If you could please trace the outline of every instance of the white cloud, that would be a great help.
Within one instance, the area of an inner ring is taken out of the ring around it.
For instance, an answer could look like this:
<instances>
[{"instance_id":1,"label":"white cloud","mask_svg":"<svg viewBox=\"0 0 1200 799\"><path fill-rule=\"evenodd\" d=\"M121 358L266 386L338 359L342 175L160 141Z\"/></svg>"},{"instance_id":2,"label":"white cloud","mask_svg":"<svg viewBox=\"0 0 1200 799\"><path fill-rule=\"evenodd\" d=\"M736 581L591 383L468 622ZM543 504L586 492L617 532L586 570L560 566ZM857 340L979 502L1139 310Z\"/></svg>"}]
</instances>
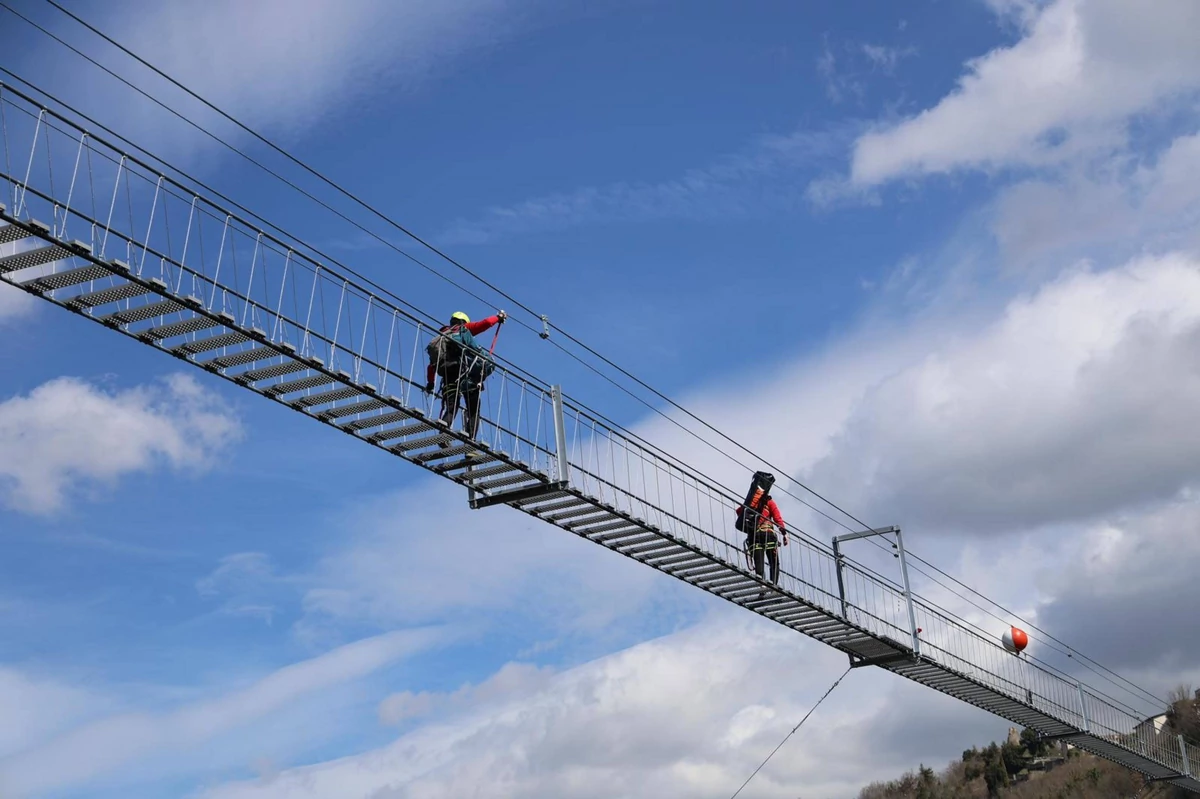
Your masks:
<instances>
[{"instance_id":1,"label":"white cloud","mask_svg":"<svg viewBox=\"0 0 1200 799\"><path fill-rule=\"evenodd\" d=\"M266 716L288 710L295 703L340 684L355 681L435 643L442 635L433 629L389 633L348 644L314 658L279 669L247 687L211 700L199 701L164 714L130 713L106 717L72 730L37 747L0 760L0 789L18 795L42 793L85 784L137 763L194 750Z\"/></svg>"},{"instance_id":2,"label":"white cloud","mask_svg":"<svg viewBox=\"0 0 1200 799\"><path fill-rule=\"evenodd\" d=\"M845 66L840 64L837 56L830 44L829 37L825 36L822 43L822 49L816 61L816 70L825 87L827 95L831 101L838 103L845 99L848 94L852 95L861 100L865 90L865 84Z\"/></svg>"},{"instance_id":3,"label":"white cloud","mask_svg":"<svg viewBox=\"0 0 1200 799\"><path fill-rule=\"evenodd\" d=\"M27 318L35 312L36 304L34 297L0 280L0 327L17 320ZM11 255L19 251L20 244L15 243L10 244L0 244L0 257Z\"/></svg>"},{"instance_id":4,"label":"white cloud","mask_svg":"<svg viewBox=\"0 0 1200 799\"><path fill-rule=\"evenodd\" d=\"M692 169L675 178L658 182L623 182L536 197L508 206L488 208L478 219L454 221L439 237L442 242L480 244L505 236L599 222L636 221L670 218L703 219L739 217L771 208L787 209L798 205L803 196L794 175L812 169L831 155L852 135L848 126L828 130L758 138L742 151L719 159L709 166Z\"/></svg>"},{"instance_id":5,"label":"white cloud","mask_svg":"<svg viewBox=\"0 0 1200 799\"><path fill-rule=\"evenodd\" d=\"M610 796L728 796L815 702L845 665L843 657L802 643L791 631L739 614L725 614L695 627L519 687L406 734L388 746L356 756L287 771L265 780L225 785L203 795L205 799L321 799L331 797L392 799L443 796L605 797ZM921 688L889 675L862 670L852 674L752 784L756 796L845 796L869 779L890 775L914 760L943 761L962 750L961 740L985 740L1003 726L981 712L961 713L951 700L935 695L909 705Z\"/></svg>"},{"instance_id":6,"label":"white cloud","mask_svg":"<svg viewBox=\"0 0 1200 799\"><path fill-rule=\"evenodd\" d=\"M388 696L379 704L378 713L381 723L395 725L409 719L424 716L436 710L448 710L452 712L478 704L510 696L527 694L544 686L554 674L554 669L521 662L510 662L486 680L477 685L467 684L450 693L402 691Z\"/></svg>"},{"instance_id":7,"label":"white cloud","mask_svg":"<svg viewBox=\"0 0 1200 799\"><path fill-rule=\"evenodd\" d=\"M1079 538L1074 557L1067 560L1064 567L1042 577L1040 588L1045 596L1038 609L1039 616L1050 628L1070 631L1071 637L1091 642L1089 654L1112 669L1138 669L1146 675L1148 686L1165 694L1189 673L1200 676L1200 637L1184 632L1193 629L1195 608L1200 607L1200 583L1195 578L1195 564L1200 561L1200 494L1188 489L1176 499L1141 512L1121 512L1089 526Z\"/></svg>"},{"instance_id":8,"label":"white cloud","mask_svg":"<svg viewBox=\"0 0 1200 799\"><path fill-rule=\"evenodd\" d=\"M0 281L0 327L13 321L29 317L33 314L36 306L34 298L19 290Z\"/></svg>"},{"instance_id":9,"label":"white cloud","mask_svg":"<svg viewBox=\"0 0 1200 799\"><path fill-rule=\"evenodd\" d=\"M910 46L906 47L876 45L865 42L861 47L863 53L872 64L886 74L892 74L901 60L916 54L916 48Z\"/></svg>"},{"instance_id":10,"label":"white cloud","mask_svg":"<svg viewBox=\"0 0 1200 799\"><path fill-rule=\"evenodd\" d=\"M1123 122L1133 114L1150 110L1167 98L1200 88L1200 50L1195 48L1192 33L1200 24L1200 7L1189 0L1163 0L1149 7L1120 0L1057 0L1034 12L1028 3L1004 3L1025 11L1026 35L1013 46L999 48L969 63L957 89L934 106L903 122L864 135L855 145L851 175L856 184L876 184L907 175L948 172L964 168L994 169L1007 166L1051 164L1096 148L1109 149L1124 140Z\"/></svg>"},{"instance_id":11,"label":"white cloud","mask_svg":"<svg viewBox=\"0 0 1200 799\"><path fill-rule=\"evenodd\" d=\"M1066 253L1085 252L1111 261L1144 250L1150 241L1159 252L1166 247L1192 249L1200 242L1197 225L1200 220L1200 134L1194 133L1175 138L1166 147L1139 163L1131 157L1119 160L1109 169L1070 170L1057 180L1028 180L1004 189L996 200L992 228L1010 266L1026 266L1040 262L1055 263Z\"/></svg>"},{"instance_id":12,"label":"white cloud","mask_svg":"<svg viewBox=\"0 0 1200 799\"><path fill-rule=\"evenodd\" d=\"M277 611L273 594L277 586L291 581L276 574L269 557L262 552L244 552L225 556L214 571L197 582L197 590L201 596L209 599L225 597L221 610L227 615L258 617L270 625Z\"/></svg>"},{"instance_id":13,"label":"white cloud","mask_svg":"<svg viewBox=\"0 0 1200 799\"><path fill-rule=\"evenodd\" d=\"M158 384L112 392L74 378L57 378L26 394L0 402L0 491L6 504L25 512L44 514L60 510L69 498L89 488L110 485L122 476L165 465L176 470L203 470L211 467L216 457L241 435L239 422L217 397L201 387L190 375L174 375Z\"/></svg>"},{"instance_id":14,"label":"white cloud","mask_svg":"<svg viewBox=\"0 0 1200 799\"><path fill-rule=\"evenodd\" d=\"M530 3L501 0L404 0L356 0L335 7L311 0L265 0L251 4L228 0L210 3L170 5L141 1L132 3L122 17L107 27L142 50L141 54L201 94L241 116L278 126L302 125L347 106L366 94L399 84L410 88L471 50L496 41L506 34L517 11Z\"/></svg>"},{"instance_id":15,"label":"white cloud","mask_svg":"<svg viewBox=\"0 0 1200 799\"><path fill-rule=\"evenodd\" d=\"M302 633L320 635L329 623L364 622L384 626L436 619L471 625L508 618L512 613L556 634L584 631L603 635L606 624L643 606L652 597L667 601L675 585L658 582L657 574L613 556L606 557L595 546L506 507L474 511L467 507L465 489L439 482L395 493L356 510L344 521L345 543L327 556L307 582L312 586L303 596L306 615L300 626ZM659 612L677 610L669 603L660 605Z\"/></svg>"},{"instance_id":16,"label":"white cloud","mask_svg":"<svg viewBox=\"0 0 1200 799\"><path fill-rule=\"evenodd\" d=\"M79 688L44 678L34 677L15 669L0 666L0 759L12 755L40 742L82 717L95 712L106 706L102 700Z\"/></svg>"},{"instance_id":17,"label":"white cloud","mask_svg":"<svg viewBox=\"0 0 1200 799\"><path fill-rule=\"evenodd\" d=\"M882 380L864 395L837 434L830 453L808 471L807 478L874 518L885 513L895 522L964 532L1023 527L1090 516L1138 503L1165 499L1200 477L1200 431L1189 421L1200 396L1200 375L1194 367L1194 350L1200 338L1200 262L1177 256L1136 261L1123 268L1101 273L1076 271L1011 302L1000 319L971 330L956 330L917 361Z\"/></svg>"}]
</instances>

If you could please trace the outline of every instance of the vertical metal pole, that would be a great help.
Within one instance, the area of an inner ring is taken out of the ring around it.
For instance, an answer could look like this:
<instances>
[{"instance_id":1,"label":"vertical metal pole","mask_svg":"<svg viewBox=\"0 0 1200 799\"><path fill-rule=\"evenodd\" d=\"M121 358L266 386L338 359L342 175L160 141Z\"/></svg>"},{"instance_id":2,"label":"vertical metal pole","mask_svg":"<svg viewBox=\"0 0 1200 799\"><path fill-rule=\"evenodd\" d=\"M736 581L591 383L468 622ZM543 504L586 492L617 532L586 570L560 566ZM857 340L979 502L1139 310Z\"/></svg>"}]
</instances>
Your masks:
<instances>
[{"instance_id":1,"label":"vertical metal pole","mask_svg":"<svg viewBox=\"0 0 1200 799\"><path fill-rule=\"evenodd\" d=\"M1086 708L1085 692L1081 683L1077 683L1078 694L1080 701L1082 725L1082 730L1085 732L1090 732L1089 723Z\"/></svg>"},{"instance_id":2,"label":"vertical metal pole","mask_svg":"<svg viewBox=\"0 0 1200 799\"><path fill-rule=\"evenodd\" d=\"M564 405L561 385L553 385L551 391L553 409L556 455L556 480L560 482L565 483L569 481L569 468L564 416Z\"/></svg>"},{"instance_id":3,"label":"vertical metal pole","mask_svg":"<svg viewBox=\"0 0 1200 799\"><path fill-rule=\"evenodd\" d=\"M833 548L836 572L837 582L843 619L848 620L848 608L846 599L843 575L843 566L839 540L835 537L833 540Z\"/></svg>"},{"instance_id":4,"label":"vertical metal pole","mask_svg":"<svg viewBox=\"0 0 1200 799\"><path fill-rule=\"evenodd\" d=\"M842 557L839 538L835 536L832 541L837 582L839 594L842 617L848 621L848 608L846 597L843 574L843 568ZM855 655L849 654L849 660L852 667L856 664Z\"/></svg>"},{"instance_id":5,"label":"vertical metal pole","mask_svg":"<svg viewBox=\"0 0 1200 799\"><path fill-rule=\"evenodd\" d=\"M915 657L920 657L920 645L911 590L905 550L900 529L896 528L895 532L896 536L904 590L906 599L912 639L912 648Z\"/></svg>"},{"instance_id":6,"label":"vertical metal pole","mask_svg":"<svg viewBox=\"0 0 1200 799\"><path fill-rule=\"evenodd\" d=\"M1183 762L1183 771L1184 775L1190 777L1192 776L1188 757L1187 748L1183 735L1178 735L1177 737Z\"/></svg>"}]
</instances>

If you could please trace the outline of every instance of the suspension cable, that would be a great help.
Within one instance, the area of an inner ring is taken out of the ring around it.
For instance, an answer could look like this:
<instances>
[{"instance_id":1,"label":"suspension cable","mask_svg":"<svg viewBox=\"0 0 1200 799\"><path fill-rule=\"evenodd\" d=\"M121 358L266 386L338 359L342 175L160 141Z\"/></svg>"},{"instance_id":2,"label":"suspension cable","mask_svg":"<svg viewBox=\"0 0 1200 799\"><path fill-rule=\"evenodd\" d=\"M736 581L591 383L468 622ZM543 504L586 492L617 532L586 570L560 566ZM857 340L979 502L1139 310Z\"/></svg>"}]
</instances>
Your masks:
<instances>
[{"instance_id":1,"label":"suspension cable","mask_svg":"<svg viewBox=\"0 0 1200 799\"><path fill-rule=\"evenodd\" d=\"M834 682L824 694L808 711L796 726L792 728L766 758L749 776L735 792L731 795L730 799L735 799L749 783L790 738L793 734L797 732L813 713L850 672L853 667L849 667Z\"/></svg>"}]
</instances>

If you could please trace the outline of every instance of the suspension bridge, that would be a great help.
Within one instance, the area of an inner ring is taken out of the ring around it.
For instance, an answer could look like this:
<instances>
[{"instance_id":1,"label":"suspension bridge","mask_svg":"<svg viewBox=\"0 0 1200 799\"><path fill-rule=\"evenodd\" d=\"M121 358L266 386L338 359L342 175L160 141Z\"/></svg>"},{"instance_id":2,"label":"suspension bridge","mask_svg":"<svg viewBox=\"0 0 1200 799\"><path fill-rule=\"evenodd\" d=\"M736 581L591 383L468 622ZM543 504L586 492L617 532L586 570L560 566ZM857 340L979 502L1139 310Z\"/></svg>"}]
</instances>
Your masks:
<instances>
[{"instance_id":1,"label":"suspension bridge","mask_svg":"<svg viewBox=\"0 0 1200 799\"><path fill-rule=\"evenodd\" d=\"M881 668L1161 781L1200 794L1200 749L1154 729L1136 710L1055 667L1011 655L978 628L911 590L903 534L897 527L857 531L827 543L799 532L784 551L779 585L764 583L748 568L730 520L742 497L543 380L503 362L487 382L485 418L473 438L437 422L436 399L425 393L425 346L437 332L437 322L403 300L331 263L312 248L101 126L52 100L0 82L4 161L0 181L0 281L254 393L464 487L471 508L505 505L669 575L847 654L852 666ZM885 539L895 548L900 574L888 578L847 555L847 546L859 538Z\"/></svg>"}]
</instances>

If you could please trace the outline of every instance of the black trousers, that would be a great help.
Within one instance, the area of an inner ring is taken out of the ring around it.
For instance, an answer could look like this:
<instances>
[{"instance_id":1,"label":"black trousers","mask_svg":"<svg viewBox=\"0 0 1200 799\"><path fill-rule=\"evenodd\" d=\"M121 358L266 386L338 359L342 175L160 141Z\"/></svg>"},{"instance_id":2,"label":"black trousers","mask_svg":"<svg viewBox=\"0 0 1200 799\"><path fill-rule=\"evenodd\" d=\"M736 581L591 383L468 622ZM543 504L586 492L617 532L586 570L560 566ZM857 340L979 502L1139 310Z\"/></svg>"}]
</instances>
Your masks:
<instances>
[{"instance_id":1,"label":"black trousers","mask_svg":"<svg viewBox=\"0 0 1200 799\"><path fill-rule=\"evenodd\" d=\"M749 541L755 572L760 578L764 577L765 561L769 562L770 570L770 581L778 584L779 568L778 537L774 530L759 530L751 535Z\"/></svg>"},{"instance_id":2,"label":"black trousers","mask_svg":"<svg viewBox=\"0 0 1200 799\"><path fill-rule=\"evenodd\" d=\"M442 386L442 410L440 418L448 427L452 426L459 407L460 398L464 401L463 424L463 432L473 439L476 435L480 420L481 386L470 381L461 379L458 374L445 376Z\"/></svg>"}]
</instances>

